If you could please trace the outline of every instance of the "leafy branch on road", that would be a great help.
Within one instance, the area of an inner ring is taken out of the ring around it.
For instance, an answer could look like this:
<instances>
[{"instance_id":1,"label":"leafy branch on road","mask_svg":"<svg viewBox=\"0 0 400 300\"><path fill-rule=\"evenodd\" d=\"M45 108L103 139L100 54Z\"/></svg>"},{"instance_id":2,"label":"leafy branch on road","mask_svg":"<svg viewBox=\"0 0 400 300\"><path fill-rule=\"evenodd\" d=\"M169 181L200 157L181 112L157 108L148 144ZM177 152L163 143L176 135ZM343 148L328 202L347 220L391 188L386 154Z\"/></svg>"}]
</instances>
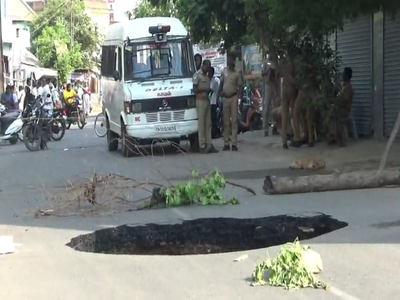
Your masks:
<instances>
[{"instance_id":1,"label":"leafy branch on road","mask_svg":"<svg viewBox=\"0 0 400 300\"><path fill-rule=\"evenodd\" d=\"M267 259L256 266L252 274L252 286L262 286L267 285L283 287L289 290L308 287L317 288L322 288L326 289L327 285L318 280L309 268L308 268L304 258L304 252L308 250L308 247L301 247L299 240L297 239L292 243L288 243L282 246L276 257L272 259ZM268 279L265 281L266 273L268 273Z\"/></svg>"},{"instance_id":2,"label":"leafy branch on road","mask_svg":"<svg viewBox=\"0 0 400 300\"><path fill-rule=\"evenodd\" d=\"M236 197L226 200L221 191L226 187L226 181L223 175L216 170L204 176L200 176L197 171L193 170L191 180L176 185L171 187L161 189L161 193L165 198L166 206L179 206L197 203L203 205L234 205L239 204L239 200Z\"/></svg>"},{"instance_id":3,"label":"leafy branch on road","mask_svg":"<svg viewBox=\"0 0 400 300\"><path fill-rule=\"evenodd\" d=\"M102 175L95 173L86 179L78 179L75 183L67 182L64 186L60 186L53 191L45 190L47 195L46 199L52 203L51 207L44 209L38 209L35 213L35 217L44 216L56 216L60 217L81 216L104 214L110 214L140 210L155 208L172 207L191 204L212 205L232 205L239 204L239 200L236 197L226 200L222 193L223 190L227 184L247 190L251 194L256 195L253 190L240 184L226 181L223 175L216 171L211 172L205 175L201 175L197 172L193 170L190 180L185 182L167 186L153 182L138 182L137 180L117 174L112 174ZM144 197L136 196L142 191L152 194L150 196Z\"/></svg>"}]
</instances>

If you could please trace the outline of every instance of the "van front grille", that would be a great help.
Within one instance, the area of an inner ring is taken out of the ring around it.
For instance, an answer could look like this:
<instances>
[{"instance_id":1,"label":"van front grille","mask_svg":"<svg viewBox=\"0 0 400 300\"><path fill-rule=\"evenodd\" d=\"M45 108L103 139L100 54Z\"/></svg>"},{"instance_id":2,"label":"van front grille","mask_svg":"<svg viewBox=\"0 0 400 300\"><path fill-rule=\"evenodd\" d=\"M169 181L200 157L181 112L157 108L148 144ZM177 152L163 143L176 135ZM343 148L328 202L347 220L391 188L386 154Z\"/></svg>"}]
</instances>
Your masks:
<instances>
[{"instance_id":1,"label":"van front grille","mask_svg":"<svg viewBox=\"0 0 400 300\"><path fill-rule=\"evenodd\" d=\"M167 122L176 121L183 121L185 112L184 110L180 111L166 111L155 113L147 113L145 114L147 123Z\"/></svg>"}]
</instances>

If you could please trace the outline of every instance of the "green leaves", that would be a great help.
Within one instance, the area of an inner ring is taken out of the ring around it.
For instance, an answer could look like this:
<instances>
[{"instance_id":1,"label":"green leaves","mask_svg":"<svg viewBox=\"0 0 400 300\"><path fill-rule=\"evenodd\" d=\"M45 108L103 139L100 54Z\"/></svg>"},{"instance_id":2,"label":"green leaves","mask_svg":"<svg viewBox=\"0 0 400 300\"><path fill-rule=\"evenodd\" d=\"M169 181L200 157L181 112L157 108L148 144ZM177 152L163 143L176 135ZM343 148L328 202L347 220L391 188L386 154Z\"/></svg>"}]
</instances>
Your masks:
<instances>
[{"instance_id":1,"label":"green leaves","mask_svg":"<svg viewBox=\"0 0 400 300\"><path fill-rule=\"evenodd\" d=\"M38 14L31 24L31 37L34 51L46 67L56 67L61 74L63 74L77 68L84 67L92 67L95 61L93 58L99 49L99 36L96 31L95 25L91 23L90 17L84 13L85 7L83 1L50 0L46 5L44 11ZM56 53L56 47L53 42L59 45L66 45L69 51L65 53Z\"/></svg>"},{"instance_id":2,"label":"green leaves","mask_svg":"<svg viewBox=\"0 0 400 300\"><path fill-rule=\"evenodd\" d=\"M69 73L74 69L82 65L82 61L81 48L80 44L74 44L68 52L66 45L70 44L69 35L64 24L60 21L58 21L52 26L45 26L40 35L36 38L37 55L40 61L43 62L45 67L57 69L61 80L65 81ZM66 51L60 51L63 45Z\"/></svg>"},{"instance_id":3,"label":"green leaves","mask_svg":"<svg viewBox=\"0 0 400 300\"><path fill-rule=\"evenodd\" d=\"M267 259L256 266L252 274L252 286L268 285L275 286L280 286L289 290L308 287L319 288L324 287L311 272L307 270L302 261L303 250L297 238L293 243L288 243L282 246L276 258L272 259ZM268 269L268 281L265 280L265 273Z\"/></svg>"},{"instance_id":4,"label":"green leaves","mask_svg":"<svg viewBox=\"0 0 400 300\"><path fill-rule=\"evenodd\" d=\"M226 201L221 192L225 187L226 183L224 176L217 171L214 171L205 176L199 176L198 171L192 171L192 179L184 183L178 184L173 187L162 190L162 193L166 199L167 206L178 206L196 203L203 205L235 205L239 204L239 200L235 197Z\"/></svg>"},{"instance_id":5,"label":"green leaves","mask_svg":"<svg viewBox=\"0 0 400 300\"><path fill-rule=\"evenodd\" d=\"M167 1L164 3L160 5L154 5L148 0L142 0L139 5L134 9L133 14L135 18L152 17L176 17L178 16L178 12L175 7L174 3L171 1Z\"/></svg>"}]
</instances>

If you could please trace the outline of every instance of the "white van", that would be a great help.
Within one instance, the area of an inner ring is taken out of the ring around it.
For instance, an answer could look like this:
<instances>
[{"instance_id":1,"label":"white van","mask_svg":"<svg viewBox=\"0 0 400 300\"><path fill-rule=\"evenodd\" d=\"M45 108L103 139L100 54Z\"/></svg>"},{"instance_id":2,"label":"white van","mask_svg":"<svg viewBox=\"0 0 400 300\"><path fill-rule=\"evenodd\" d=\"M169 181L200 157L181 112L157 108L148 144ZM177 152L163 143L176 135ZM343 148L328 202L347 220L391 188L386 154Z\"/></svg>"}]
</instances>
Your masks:
<instances>
[{"instance_id":1,"label":"white van","mask_svg":"<svg viewBox=\"0 0 400 300\"><path fill-rule=\"evenodd\" d=\"M132 155L135 145L149 144L155 141L169 141L177 143L183 138L188 138L194 152L198 149L197 126L197 114L192 79L195 69L194 57L192 45L187 31L181 22L176 18L154 17L131 20L113 24L109 28L102 46L101 77L101 92L106 118L108 150L115 152L118 148L118 139L121 138L123 155L127 157Z\"/></svg>"}]
</instances>

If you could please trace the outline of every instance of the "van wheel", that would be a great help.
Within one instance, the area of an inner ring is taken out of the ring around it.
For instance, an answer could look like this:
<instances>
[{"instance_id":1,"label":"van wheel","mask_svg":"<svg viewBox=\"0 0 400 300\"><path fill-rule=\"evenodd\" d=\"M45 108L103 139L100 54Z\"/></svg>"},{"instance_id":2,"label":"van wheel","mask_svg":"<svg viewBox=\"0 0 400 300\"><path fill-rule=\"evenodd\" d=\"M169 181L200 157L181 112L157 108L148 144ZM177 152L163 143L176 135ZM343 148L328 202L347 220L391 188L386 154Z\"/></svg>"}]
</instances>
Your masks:
<instances>
[{"instance_id":1,"label":"van wheel","mask_svg":"<svg viewBox=\"0 0 400 300\"><path fill-rule=\"evenodd\" d=\"M121 139L122 151L122 155L125 157L132 157L134 154L134 148L135 146L133 142L132 144L132 139L128 136L126 128L126 126L121 119Z\"/></svg>"},{"instance_id":2,"label":"van wheel","mask_svg":"<svg viewBox=\"0 0 400 300\"><path fill-rule=\"evenodd\" d=\"M116 151L118 148L118 135L113 132L110 130L110 126L108 118L106 118L107 137L108 150L111 152Z\"/></svg>"},{"instance_id":3,"label":"van wheel","mask_svg":"<svg viewBox=\"0 0 400 300\"><path fill-rule=\"evenodd\" d=\"M194 134L189 135L188 139L190 144L190 151L193 152L199 152L199 145L198 134L196 133Z\"/></svg>"}]
</instances>

